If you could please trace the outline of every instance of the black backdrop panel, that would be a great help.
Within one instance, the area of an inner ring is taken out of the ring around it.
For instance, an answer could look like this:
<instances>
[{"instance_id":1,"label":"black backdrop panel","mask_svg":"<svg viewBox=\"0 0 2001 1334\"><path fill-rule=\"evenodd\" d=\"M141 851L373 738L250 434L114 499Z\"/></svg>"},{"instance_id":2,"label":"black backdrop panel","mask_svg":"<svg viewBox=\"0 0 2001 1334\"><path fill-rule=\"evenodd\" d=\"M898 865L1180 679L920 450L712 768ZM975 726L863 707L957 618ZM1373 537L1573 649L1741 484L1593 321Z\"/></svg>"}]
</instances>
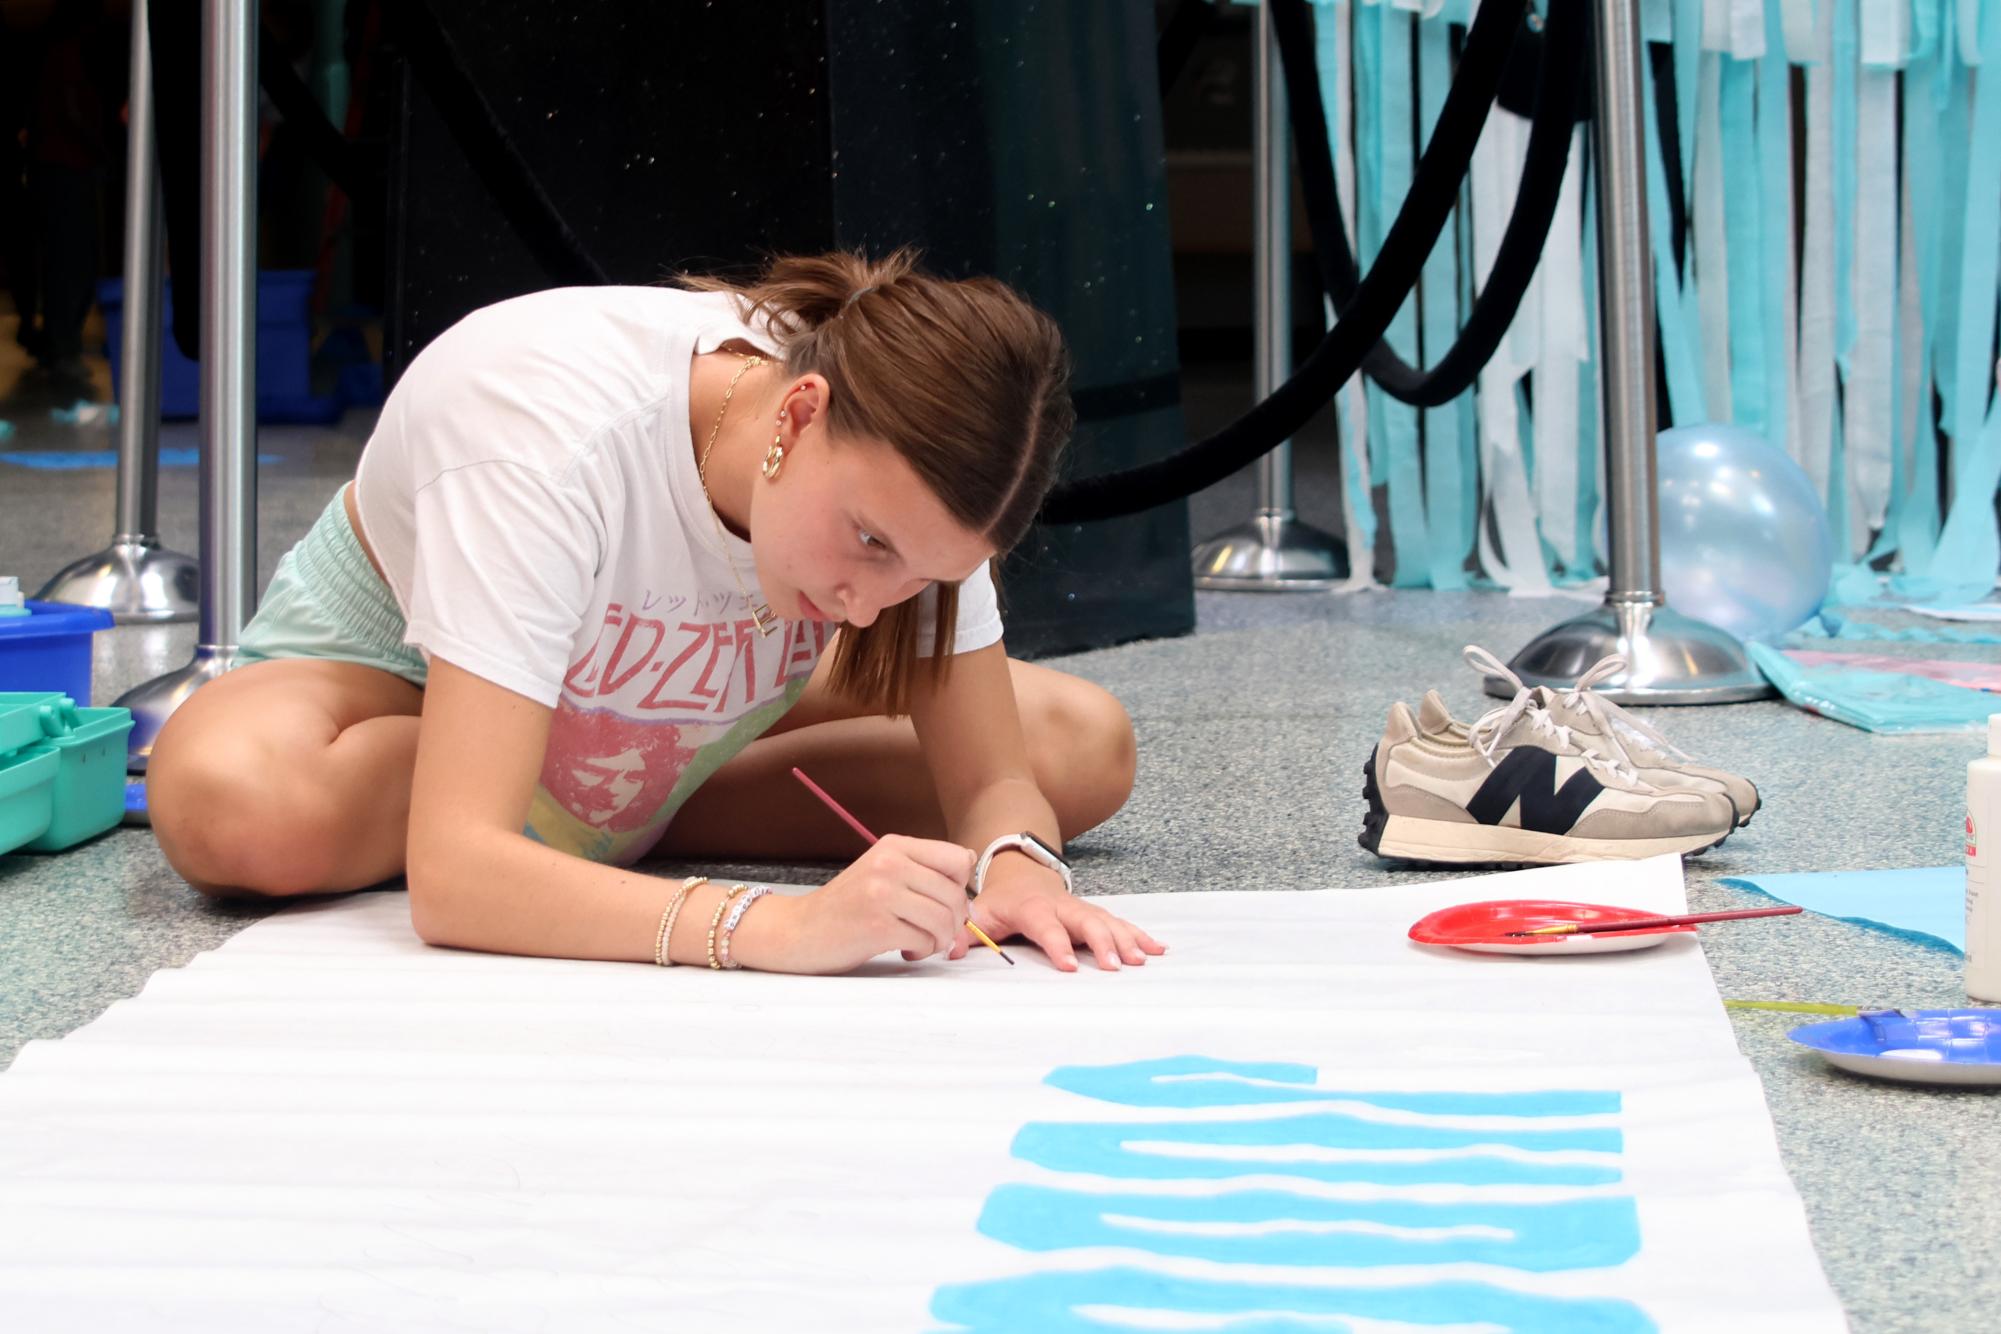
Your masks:
<instances>
[{"instance_id":1,"label":"black backdrop panel","mask_svg":"<svg viewBox=\"0 0 2001 1334\"><path fill-rule=\"evenodd\" d=\"M1151 6L1143 0L1022 7L1013 0L884 0L880 3L778 1L757 6L623 3L581 7L538 0L430 0L450 43L561 220L612 282L653 282L676 270L743 270L764 253L920 245L935 272L996 274L1058 318L1073 349L1081 421L1068 466L1078 476L1163 457L1185 443L1177 397L1174 314ZM393 174L392 263L388 354L391 375L437 333L480 305L555 283L477 176L430 95L420 64L406 71L405 121ZM1194 626L1185 502L1119 521L1034 530L1002 574L1010 651L1028 656L1186 632Z\"/></svg>"}]
</instances>

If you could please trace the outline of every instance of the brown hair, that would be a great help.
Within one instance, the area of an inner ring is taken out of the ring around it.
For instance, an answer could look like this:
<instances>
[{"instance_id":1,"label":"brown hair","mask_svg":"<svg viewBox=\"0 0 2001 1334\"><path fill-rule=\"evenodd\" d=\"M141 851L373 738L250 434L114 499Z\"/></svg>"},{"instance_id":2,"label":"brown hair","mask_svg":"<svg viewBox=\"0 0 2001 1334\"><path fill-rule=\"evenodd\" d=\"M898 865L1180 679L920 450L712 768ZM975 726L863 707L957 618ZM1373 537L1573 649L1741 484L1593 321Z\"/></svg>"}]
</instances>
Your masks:
<instances>
[{"instance_id":1,"label":"brown hair","mask_svg":"<svg viewBox=\"0 0 2001 1334\"><path fill-rule=\"evenodd\" d=\"M775 258L749 283L682 274L678 282L691 289L731 292L746 323L766 322L783 347L787 374L819 373L831 384L827 428L834 439L871 438L892 446L958 521L1005 553L1024 537L1052 484L1076 419L1068 391L1070 363L1058 326L1013 289L994 278L944 279L922 272L916 251L905 248L879 260L845 252ZM919 628L918 601L914 599L885 609L869 628L842 627L830 682L845 697L896 716L908 712ZM957 616L957 586L939 584L930 679L944 680Z\"/></svg>"}]
</instances>

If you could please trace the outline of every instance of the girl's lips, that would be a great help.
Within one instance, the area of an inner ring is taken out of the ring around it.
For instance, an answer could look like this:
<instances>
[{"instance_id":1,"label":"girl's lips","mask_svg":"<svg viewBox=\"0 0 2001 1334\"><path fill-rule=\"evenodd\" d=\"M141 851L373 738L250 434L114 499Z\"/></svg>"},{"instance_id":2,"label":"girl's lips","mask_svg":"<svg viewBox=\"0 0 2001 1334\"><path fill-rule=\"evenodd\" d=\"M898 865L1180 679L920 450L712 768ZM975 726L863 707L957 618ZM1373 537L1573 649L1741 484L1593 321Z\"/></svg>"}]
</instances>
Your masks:
<instances>
[{"instance_id":1,"label":"girl's lips","mask_svg":"<svg viewBox=\"0 0 2001 1334\"><path fill-rule=\"evenodd\" d=\"M830 621L834 619L822 610L808 597L802 592L799 596L801 609L809 620Z\"/></svg>"}]
</instances>

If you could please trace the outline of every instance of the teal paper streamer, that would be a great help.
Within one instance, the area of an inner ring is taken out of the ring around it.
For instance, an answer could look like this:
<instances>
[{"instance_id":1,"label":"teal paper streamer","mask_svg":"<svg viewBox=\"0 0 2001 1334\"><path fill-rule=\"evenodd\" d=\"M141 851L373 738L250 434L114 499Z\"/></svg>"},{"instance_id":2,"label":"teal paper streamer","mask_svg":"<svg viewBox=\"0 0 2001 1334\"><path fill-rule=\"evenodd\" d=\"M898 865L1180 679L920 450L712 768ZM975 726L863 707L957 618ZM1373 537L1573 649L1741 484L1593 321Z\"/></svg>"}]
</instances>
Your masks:
<instances>
[{"instance_id":1,"label":"teal paper streamer","mask_svg":"<svg viewBox=\"0 0 2001 1334\"><path fill-rule=\"evenodd\" d=\"M1353 139L1348 122L1351 94L1352 4L1325 9L1315 28L1315 56L1324 92L1324 112L1347 224L1352 235L1358 235L1359 203L1353 161ZM1355 407L1364 395L1360 385L1352 381L1335 396L1334 405L1341 444L1343 509L1347 525L1346 545L1351 563L1351 578L1363 584L1372 582L1376 526L1366 442L1366 410Z\"/></svg>"},{"instance_id":2,"label":"teal paper streamer","mask_svg":"<svg viewBox=\"0 0 2001 1334\"><path fill-rule=\"evenodd\" d=\"M1957 287L1960 296L1955 377L1959 391L1948 422L1955 446L1955 484L1961 494L1985 466L1977 451L1966 448L1985 413L1993 361L1997 285L2001 285L2001 138L2001 81L1988 76L1974 81L1964 216L1963 269ZM1981 16L1981 67L1988 75L2001 66L2001 3L1990 0ZM1984 502L1991 522L1993 490L1989 485ZM1945 557L1945 540L1942 536L1940 559Z\"/></svg>"},{"instance_id":3,"label":"teal paper streamer","mask_svg":"<svg viewBox=\"0 0 2001 1334\"><path fill-rule=\"evenodd\" d=\"M1834 213L1834 262L1836 326L1835 359L1843 378L1848 374L1856 333L1852 286L1854 209L1856 182L1856 69L1858 58L1856 0L1834 0L1831 69L1833 79L1832 170ZM1845 471L1830 467L1830 487L1838 491L1845 487ZM1837 551L1849 551L1846 545L1837 545ZM1831 502L1831 508L1843 508L1842 504ZM1842 435L1836 431L1837 450Z\"/></svg>"},{"instance_id":4,"label":"teal paper streamer","mask_svg":"<svg viewBox=\"0 0 2001 1334\"><path fill-rule=\"evenodd\" d=\"M1418 411L1370 385L1371 440L1380 441L1388 472L1384 473L1392 543L1392 587L1422 587L1429 581L1430 569L1418 435ZM1415 157L1411 134L1414 117L1412 43L1414 18L1409 12L1381 3L1371 11L1380 31L1378 92L1381 98L1378 171L1373 184L1379 199L1379 220L1393 216L1410 189ZM1418 359L1416 296L1405 300L1386 331L1385 342L1407 363Z\"/></svg>"},{"instance_id":5,"label":"teal paper streamer","mask_svg":"<svg viewBox=\"0 0 2001 1334\"><path fill-rule=\"evenodd\" d=\"M1928 573L1939 581L1977 579L1992 589L1997 568L2001 566L2001 529L1997 529L1995 497L2001 486L2001 399L1994 400L1977 443L1957 450L1963 465L1955 468L1957 488ZM2001 68L2001 50L1989 50L1995 61L1989 68ZM1987 30L1990 34L2001 32L2001 21Z\"/></svg>"},{"instance_id":6,"label":"teal paper streamer","mask_svg":"<svg viewBox=\"0 0 2001 1334\"><path fill-rule=\"evenodd\" d=\"M1480 443L1476 387L1457 399L1460 416L1459 439L1460 443L1461 513L1466 524L1465 537L1466 545L1460 553L1462 570L1470 562L1474 570L1466 575L1471 587L1484 587L1477 559L1477 527L1482 521L1482 499L1483 481L1480 471ZM1470 311L1474 298L1475 261L1473 243L1472 211L1463 192L1454 225L1454 235L1458 264L1460 311Z\"/></svg>"},{"instance_id":7,"label":"teal paper streamer","mask_svg":"<svg viewBox=\"0 0 2001 1334\"><path fill-rule=\"evenodd\" d=\"M1842 401L1837 393L1831 412L1831 439L1828 476L1823 499L1827 508L1832 544L1837 560L1845 559L1854 552L1850 532L1850 506L1847 499L1846 426Z\"/></svg>"},{"instance_id":8,"label":"teal paper streamer","mask_svg":"<svg viewBox=\"0 0 2001 1334\"><path fill-rule=\"evenodd\" d=\"M1598 303L1598 213L1595 192L1595 164L1587 164L1583 180L1584 229L1581 274L1589 359L1581 366L1578 417L1580 436L1575 521L1579 535L1576 549L1586 557L1587 568L1579 573L1596 573L1595 564L1608 558L1600 537L1599 511L1600 493L1601 418L1598 388L1599 368L1602 363Z\"/></svg>"},{"instance_id":9,"label":"teal paper streamer","mask_svg":"<svg viewBox=\"0 0 2001 1334\"><path fill-rule=\"evenodd\" d=\"M1702 50L1701 43L1703 0L1676 0L1674 19L1674 45L1673 60L1678 139L1680 158L1674 166L1681 176L1682 198L1691 201L1694 196L1694 169L1698 114L1697 91ZM1650 129L1655 125L1657 105L1653 88L1648 88L1646 110ZM1686 424L1701 418L1682 418L1677 414L1676 421ZM1651 62L1642 62L1651 71Z\"/></svg>"},{"instance_id":10,"label":"teal paper streamer","mask_svg":"<svg viewBox=\"0 0 2001 1334\"><path fill-rule=\"evenodd\" d=\"M1886 537L1894 510L1890 502L1896 488L1896 394L1900 240L1896 123L1897 75L1893 68L1864 64L1857 71L1856 191L1853 236L1855 345L1850 350L1843 396L1848 420L1849 500L1858 543L1867 540L1868 525L1883 524Z\"/></svg>"},{"instance_id":11,"label":"teal paper streamer","mask_svg":"<svg viewBox=\"0 0 2001 1334\"><path fill-rule=\"evenodd\" d=\"M1731 400L1735 424L1769 435L1764 311L1767 255L1760 225L1765 196L1760 179L1761 148L1756 131L1754 104L1757 76L1755 64L1725 55L1721 59L1720 133L1723 146L1728 285L1731 296L1729 326Z\"/></svg>"},{"instance_id":12,"label":"teal paper streamer","mask_svg":"<svg viewBox=\"0 0 2001 1334\"><path fill-rule=\"evenodd\" d=\"M1910 56L1913 61L1924 58L1936 59L1940 32L1939 17L1939 0L1909 0L1911 17L1911 45Z\"/></svg>"},{"instance_id":13,"label":"teal paper streamer","mask_svg":"<svg viewBox=\"0 0 2001 1334\"><path fill-rule=\"evenodd\" d=\"M1425 410L1422 417L1428 578L1434 589L1459 590L1467 587L1463 561L1472 548L1474 507L1467 502L1460 434L1470 403L1470 392L1449 403ZM1456 338L1459 322L1457 246L1453 235L1443 236L1426 263L1420 277L1422 347L1427 362L1434 364ZM1435 17L1418 24L1418 60L1419 122L1427 141L1441 109L1452 72L1449 24Z\"/></svg>"},{"instance_id":14,"label":"teal paper streamer","mask_svg":"<svg viewBox=\"0 0 2001 1334\"><path fill-rule=\"evenodd\" d=\"M1957 42L1942 40L1940 72L1944 103L1939 114L1940 170L1946 187L1937 200L1939 301L1935 313L1928 318L1935 370L1943 403L1942 426L1950 433L1959 399L1956 349L1960 306L1958 298L1966 221L1964 185L1968 177L1968 158L1972 127L1972 81L1965 63L1959 58Z\"/></svg>"},{"instance_id":15,"label":"teal paper streamer","mask_svg":"<svg viewBox=\"0 0 2001 1334\"><path fill-rule=\"evenodd\" d=\"M1911 473L1896 510L1895 532L1905 568L1926 568L1931 561L1940 527L1937 445L1930 388L1933 375L1933 334L1939 297L1938 218L1952 210L1924 204L1941 198L1938 114L1940 54L1936 0L1917 0L1914 18L1915 54L1904 75L1903 156L1907 194L1913 205L1910 214L1921 320L1918 348L1918 382L1923 388L1912 438L1904 442L1904 451L1911 460ZM1906 409L1899 411L1900 430Z\"/></svg>"},{"instance_id":16,"label":"teal paper streamer","mask_svg":"<svg viewBox=\"0 0 2001 1334\"><path fill-rule=\"evenodd\" d=\"M1675 261L1663 149L1655 115L1646 115L1648 219L1655 274L1656 310L1665 367L1671 420L1681 425L1707 421L1699 365L1690 336L1691 324L1688 296ZM1641 62L1648 108L1655 106L1654 82L1649 62Z\"/></svg>"},{"instance_id":17,"label":"teal paper streamer","mask_svg":"<svg viewBox=\"0 0 2001 1334\"><path fill-rule=\"evenodd\" d=\"M1702 377L1710 420L1727 423L1735 420L1730 392L1730 306L1729 241L1724 212L1724 157L1721 132L1722 53L1705 47L1698 89L1697 137L1693 147L1695 161L1694 192L1689 198L1687 246L1683 284L1693 292L1697 317L1697 349L1702 359Z\"/></svg>"},{"instance_id":18,"label":"teal paper streamer","mask_svg":"<svg viewBox=\"0 0 2001 1334\"><path fill-rule=\"evenodd\" d=\"M1787 323L1793 268L1793 167L1790 68L1786 58L1779 4L1766 4L1766 53L1758 62L1756 77L1757 104L1756 127L1760 185L1762 285L1762 348L1766 360L1764 428L1767 440L1777 449L1789 449L1794 369Z\"/></svg>"},{"instance_id":19,"label":"teal paper streamer","mask_svg":"<svg viewBox=\"0 0 2001 1334\"><path fill-rule=\"evenodd\" d=\"M1858 641L1938 644L2001 644L2001 633L1983 629L1940 623L1935 627L1911 625L1891 626L1872 621L1854 619L1850 614L1857 608L1831 605L1822 607L1818 615L1818 629L1827 638ZM1810 621L1799 633L1811 638L1815 623Z\"/></svg>"},{"instance_id":20,"label":"teal paper streamer","mask_svg":"<svg viewBox=\"0 0 2001 1334\"><path fill-rule=\"evenodd\" d=\"M1941 581L1975 577L1990 581L2001 559L2001 532L1997 532L1993 503L1997 484L2001 484L2001 403L1988 407L1997 281L2001 267L2001 210L1994 205L2001 183L2001 80L1971 79L1973 88L1962 230L1961 271L1954 286L1958 294L1954 396L1948 404L1948 426L1954 442L1954 498L1926 573ZM1988 0L1980 31L1982 67L1990 71L2001 67L2001 3ZM1976 438L1971 425L1984 410L1986 422Z\"/></svg>"},{"instance_id":21,"label":"teal paper streamer","mask_svg":"<svg viewBox=\"0 0 2001 1334\"><path fill-rule=\"evenodd\" d=\"M1358 260L1364 271L1376 255L1387 225L1382 215L1384 193L1380 188L1384 167L1383 85L1381 12L1383 4L1355 7L1353 24L1354 138L1357 169L1356 203ZM1388 470L1387 445L1381 423L1378 389L1365 381L1370 477L1379 483Z\"/></svg>"}]
</instances>

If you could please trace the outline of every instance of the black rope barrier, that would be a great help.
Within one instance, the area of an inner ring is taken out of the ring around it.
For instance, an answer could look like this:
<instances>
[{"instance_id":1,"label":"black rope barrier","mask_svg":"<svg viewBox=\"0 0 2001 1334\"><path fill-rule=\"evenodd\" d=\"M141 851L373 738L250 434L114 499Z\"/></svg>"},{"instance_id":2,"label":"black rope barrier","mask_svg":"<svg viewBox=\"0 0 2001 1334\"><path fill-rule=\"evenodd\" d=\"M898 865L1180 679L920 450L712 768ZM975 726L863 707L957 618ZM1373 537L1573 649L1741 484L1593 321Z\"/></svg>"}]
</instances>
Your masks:
<instances>
[{"instance_id":1,"label":"black rope barrier","mask_svg":"<svg viewBox=\"0 0 2001 1334\"><path fill-rule=\"evenodd\" d=\"M1393 398L1413 406L1440 407L1471 387L1509 329L1536 271L1552 225L1569 158L1572 127L1588 108L1588 81L1575 78L1587 66L1589 8L1572 0L1552 0L1549 24L1540 45L1530 136L1516 199L1485 284L1476 295L1464 327L1428 373L1405 363L1387 342L1378 342L1364 359L1361 369ZM1341 218L1306 0L1271 0L1273 21L1283 61L1291 117L1294 123L1304 197L1322 284L1341 317L1361 282Z\"/></svg>"},{"instance_id":2,"label":"black rope barrier","mask_svg":"<svg viewBox=\"0 0 2001 1334\"><path fill-rule=\"evenodd\" d=\"M1361 366L1418 280L1423 265L1451 213L1486 116L1493 105L1516 31L1527 10L1503 3L1482 4L1468 32L1458 69L1428 143L1415 169L1412 185L1370 269L1356 287L1348 309L1301 366L1269 396L1223 429L1167 458L1114 473L1066 481L1051 493L1039 516L1046 523L1079 523L1129 515L1184 497L1222 480L1297 432ZM1584 0L1553 0L1551 8L1572 19Z\"/></svg>"},{"instance_id":3,"label":"black rope barrier","mask_svg":"<svg viewBox=\"0 0 2001 1334\"><path fill-rule=\"evenodd\" d=\"M1320 278L1339 318L1305 362L1272 394L1225 428L1165 459L1110 474L1068 481L1051 493L1039 517L1046 523L1074 523L1132 515L1211 486L1297 432L1360 369L1398 400L1420 406L1438 406L1465 392L1499 345L1533 276L1554 215L1585 80L1588 9L1584 0L1552 0L1535 83L1534 111L1520 190L1490 273L1453 345L1428 372L1409 366L1381 339L1415 285L1455 202L1528 11L1503 4L1483 4L1468 32L1457 71L1406 197L1368 273L1361 276L1341 222L1307 0L1270 0ZM409 66L482 182L543 269L558 282L603 283L610 280L565 221L499 123L427 0L413 0L390 9ZM311 154L356 202L380 199L379 188L307 93L290 69L266 60L262 80L280 108L304 130ZM1197 0L1178 11L1175 67L1183 63L1211 8ZM1163 64L1164 81L1179 70Z\"/></svg>"}]
</instances>

